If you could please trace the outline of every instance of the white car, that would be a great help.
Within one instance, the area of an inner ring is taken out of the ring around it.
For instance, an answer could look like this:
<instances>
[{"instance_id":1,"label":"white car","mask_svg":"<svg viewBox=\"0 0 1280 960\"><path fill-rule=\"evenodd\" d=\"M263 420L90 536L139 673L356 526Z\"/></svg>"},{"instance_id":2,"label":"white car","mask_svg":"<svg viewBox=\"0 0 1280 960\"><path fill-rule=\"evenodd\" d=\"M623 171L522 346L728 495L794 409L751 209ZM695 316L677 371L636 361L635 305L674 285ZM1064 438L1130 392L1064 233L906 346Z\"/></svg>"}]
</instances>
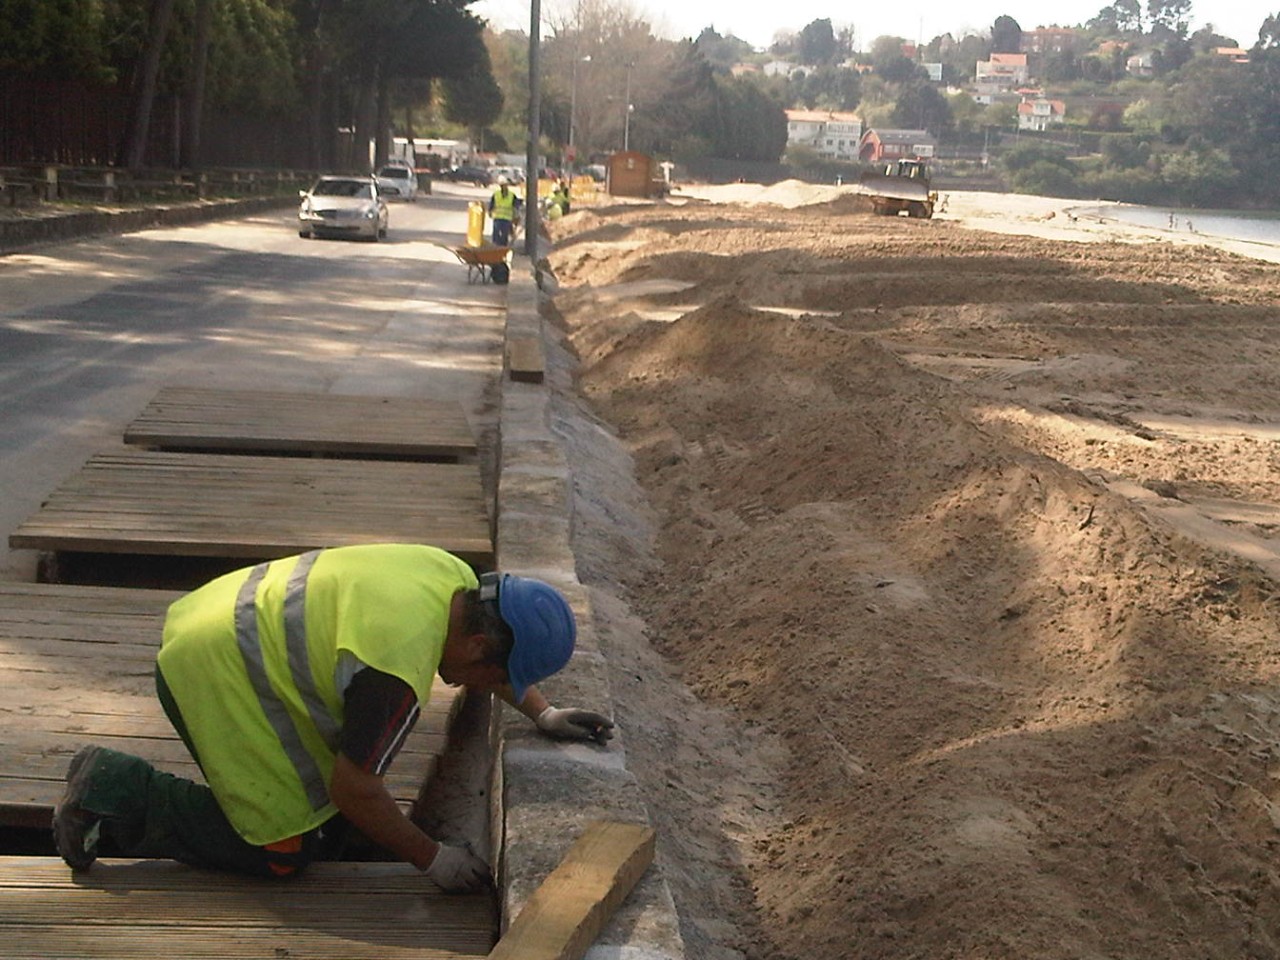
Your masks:
<instances>
[{"instance_id":1,"label":"white car","mask_svg":"<svg viewBox=\"0 0 1280 960\"><path fill-rule=\"evenodd\" d=\"M387 205L380 195L376 181L371 176L321 176L308 191L300 192L299 223L299 236L305 238L328 235L358 237L374 242L386 237L389 221Z\"/></svg>"},{"instance_id":2,"label":"white car","mask_svg":"<svg viewBox=\"0 0 1280 960\"><path fill-rule=\"evenodd\" d=\"M511 166L504 166L500 167L494 167L491 172L495 183L500 176L505 176L509 184L516 185L525 181L525 176L523 168Z\"/></svg>"},{"instance_id":3,"label":"white car","mask_svg":"<svg viewBox=\"0 0 1280 960\"><path fill-rule=\"evenodd\" d=\"M418 181L416 172L404 161L390 161L378 170L375 177L380 193L388 199L404 199L410 201L415 201L418 193Z\"/></svg>"}]
</instances>

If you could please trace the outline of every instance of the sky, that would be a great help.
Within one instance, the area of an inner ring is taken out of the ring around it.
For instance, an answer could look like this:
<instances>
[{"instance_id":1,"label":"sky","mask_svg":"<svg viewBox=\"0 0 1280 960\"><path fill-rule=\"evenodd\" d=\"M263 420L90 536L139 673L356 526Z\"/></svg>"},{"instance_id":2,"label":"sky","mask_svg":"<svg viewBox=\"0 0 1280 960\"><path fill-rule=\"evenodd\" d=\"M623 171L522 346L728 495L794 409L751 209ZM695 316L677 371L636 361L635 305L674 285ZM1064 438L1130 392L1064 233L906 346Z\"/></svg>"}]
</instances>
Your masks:
<instances>
[{"instance_id":1,"label":"sky","mask_svg":"<svg viewBox=\"0 0 1280 960\"><path fill-rule=\"evenodd\" d=\"M856 48L867 49L878 35L893 35L926 42L939 34L987 31L996 18L1007 13L1025 30L1054 24L1072 25L1090 20L1108 4L1102 0L1057 0L1050 15L1039 13L1046 5L1026 0L970 0L961 4L950 0L918 0L914 3L870 3L854 5L822 0L791 0L781 3L758 0L622 0L650 21L654 34L667 38L696 37L708 24L724 35L731 33L757 47L768 47L777 31L797 32L814 19L830 18L836 28L853 26ZM1192 0L1192 33L1210 21L1218 33L1235 38L1243 47L1252 47L1264 18L1280 10L1280 0ZM499 29L530 29L530 0L477 0L470 9ZM543 19L572 10L574 0L540 0Z\"/></svg>"}]
</instances>

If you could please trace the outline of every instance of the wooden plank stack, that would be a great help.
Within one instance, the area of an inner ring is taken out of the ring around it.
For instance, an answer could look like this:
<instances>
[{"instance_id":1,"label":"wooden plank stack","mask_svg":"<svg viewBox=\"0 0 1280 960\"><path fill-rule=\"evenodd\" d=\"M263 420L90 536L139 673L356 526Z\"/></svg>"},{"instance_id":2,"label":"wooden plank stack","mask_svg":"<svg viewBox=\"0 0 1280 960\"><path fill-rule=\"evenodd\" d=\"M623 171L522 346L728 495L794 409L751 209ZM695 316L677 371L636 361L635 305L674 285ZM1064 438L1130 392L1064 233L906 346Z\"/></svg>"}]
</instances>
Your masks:
<instances>
[{"instance_id":1,"label":"wooden plank stack","mask_svg":"<svg viewBox=\"0 0 1280 960\"><path fill-rule=\"evenodd\" d=\"M459 411L397 399L174 389L162 391L127 431L129 442L158 449L119 449L96 454L10 536L11 547L70 553L228 559L244 565L317 548L369 542L423 542L447 548L483 570L493 564L489 514L478 465L473 462L476 446ZM352 863L319 864L288 884L267 884L158 861L101 861L74 875L59 858L0 857L0 932L8 958L129 958L159 954L187 957L449 958L483 956L493 943L496 923L488 897L445 897L417 871L404 864ZM96 743L134 753L169 771L198 781L201 773L172 728L154 692L154 668L165 612L178 593L113 586L0 583L0 828L47 829L71 757L84 744ZM404 810L415 807L446 746L449 725L461 702L460 692L437 681L432 698L384 781Z\"/></svg>"}]
</instances>

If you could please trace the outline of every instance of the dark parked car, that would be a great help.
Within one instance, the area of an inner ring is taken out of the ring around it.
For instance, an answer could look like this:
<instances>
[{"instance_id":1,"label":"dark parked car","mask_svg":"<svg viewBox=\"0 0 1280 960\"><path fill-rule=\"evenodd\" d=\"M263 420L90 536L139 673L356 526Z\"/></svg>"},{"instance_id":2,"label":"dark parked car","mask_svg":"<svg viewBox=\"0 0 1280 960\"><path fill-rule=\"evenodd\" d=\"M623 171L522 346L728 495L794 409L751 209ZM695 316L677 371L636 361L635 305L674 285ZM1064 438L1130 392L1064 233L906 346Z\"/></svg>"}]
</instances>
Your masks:
<instances>
[{"instance_id":1,"label":"dark parked car","mask_svg":"<svg viewBox=\"0 0 1280 960\"><path fill-rule=\"evenodd\" d=\"M457 182L469 182L479 186L489 186L492 182L491 172L485 168L467 165L460 165L441 175L446 179Z\"/></svg>"}]
</instances>

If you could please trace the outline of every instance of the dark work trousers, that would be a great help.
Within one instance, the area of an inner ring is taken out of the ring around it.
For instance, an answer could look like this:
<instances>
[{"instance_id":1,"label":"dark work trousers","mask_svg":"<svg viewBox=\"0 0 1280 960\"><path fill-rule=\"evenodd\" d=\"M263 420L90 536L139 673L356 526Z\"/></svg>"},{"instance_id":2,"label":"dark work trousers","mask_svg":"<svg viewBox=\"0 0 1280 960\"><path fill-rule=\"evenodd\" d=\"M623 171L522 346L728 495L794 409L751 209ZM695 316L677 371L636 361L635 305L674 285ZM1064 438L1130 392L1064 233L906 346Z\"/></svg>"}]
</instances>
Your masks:
<instances>
[{"instance_id":1,"label":"dark work trousers","mask_svg":"<svg viewBox=\"0 0 1280 960\"><path fill-rule=\"evenodd\" d=\"M241 838L224 815L209 787L158 770L140 758L104 748L97 758L79 807L100 817L104 854L140 858L168 858L201 867L269 877L281 877L293 874L323 854L320 828L264 847L251 844ZM157 693L164 710L196 762L200 762L172 694L157 667L156 674Z\"/></svg>"}]
</instances>

